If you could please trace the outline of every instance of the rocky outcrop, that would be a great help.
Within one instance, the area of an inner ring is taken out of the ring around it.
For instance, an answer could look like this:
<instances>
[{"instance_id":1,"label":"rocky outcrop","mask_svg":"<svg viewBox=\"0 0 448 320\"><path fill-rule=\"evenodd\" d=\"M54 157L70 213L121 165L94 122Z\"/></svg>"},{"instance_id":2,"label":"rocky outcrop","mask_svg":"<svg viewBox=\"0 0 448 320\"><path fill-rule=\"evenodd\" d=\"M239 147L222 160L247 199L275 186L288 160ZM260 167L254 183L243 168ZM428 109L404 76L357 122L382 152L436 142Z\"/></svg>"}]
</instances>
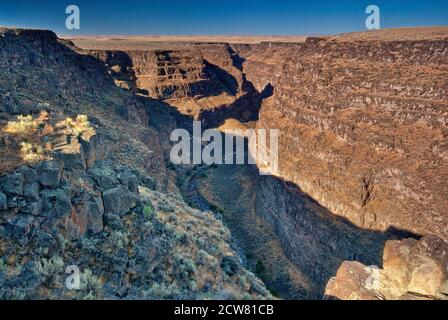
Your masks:
<instances>
[{"instance_id":1,"label":"rocky outcrop","mask_svg":"<svg viewBox=\"0 0 448 320\"><path fill-rule=\"evenodd\" d=\"M77 53L75 47L70 42L58 39L56 35L50 31L15 29L0 29L0 66L2 70L0 81L6 83L0 95L0 112L6 112L10 114L27 114L33 111L38 111L45 107L45 101L39 101L38 96L43 95L55 100L73 98L77 96L95 95L113 88L112 78L108 74L106 68L100 61L89 55ZM35 92L34 98L24 99L16 94L18 92L31 90ZM24 75L19 75L17 70L23 70L28 72ZM41 79L36 79L39 74ZM6 88L11 88L7 92Z\"/></svg>"},{"instance_id":2,"label":"rocky outcrop","mask_svg":"<svg viewBox=\"0 0 448 320\"><path fill-rule=\"evenodd\" d=\"M190 208L177 194L170 193L170 178L166 173L163 149L159 138L167 133L150 125L158 121L171 124L168 128L177 127L175 113L167 104L116 87L103 62L65 41L59 40L53 32L12 29L0 29L0 222L0 299L257 299L272 298L263 283L241 265L230 245L230 234L221 221L211 213ZM79 271L79 287L75 290L66 284L67 277Z\"/></svg>"},{"instance_id":3,"label":"rocky outcrop","mask_svg":"<svg viewBox=\"0 0 448 320\"><path fill-rule=\"evenodd\" d=\"M40 164L36 167L26 166L2 178L1 188L4 201L8 208L0 211L0 299L181 299L197 299L212 297L221 299L268 298L270 294L256 277L244 269L235 257L229 244L229 232L211 213L198 211L187 206L179 196L155 193L151 179L125 166L115 165L109 161L97 162L94 167L86 171L75 169L64 169L62 163L52 161ZM82 271L79 291L65 287L66 269L73 266ZM26 191L32 187L34 194Z\"/></svg>"},{"instance_id":4,"label":"rocky outcrop","mask_svg":"<svg viewBox=\"0 0 448 320\"><path fill-rule=\"evenodd\" d=\"M448 299L447 289L448 279L448 260L447 255L448 243L436 237L428 237L420 240L410 239L399 241L391 241L387 242L384 250L382 270L375 266L366 266L358 262L344 262L340 268L335 278L331 279L327 286L325 296L330 299L355 300L381 300L426 299Z\"/></svg>"}]
</instances>

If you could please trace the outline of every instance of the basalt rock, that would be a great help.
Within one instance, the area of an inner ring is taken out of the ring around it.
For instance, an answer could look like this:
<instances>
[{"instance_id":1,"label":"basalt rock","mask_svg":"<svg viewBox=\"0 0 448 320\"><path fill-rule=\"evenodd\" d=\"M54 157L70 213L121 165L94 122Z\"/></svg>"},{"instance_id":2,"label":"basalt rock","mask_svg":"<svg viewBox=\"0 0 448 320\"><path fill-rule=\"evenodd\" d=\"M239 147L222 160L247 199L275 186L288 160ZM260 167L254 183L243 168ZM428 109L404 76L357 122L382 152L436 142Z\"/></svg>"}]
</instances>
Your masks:
<instances>
[{"instance_id":1,"label":"basalt rock","mask_svg":"<svg viewBox=\"0 0 448 320\"><path fill-rule=\"evenodd\" d=\"M260 92L270 84L273 88L273 96L264 101L257 127L261 129L279 129L279 176L298 185L301 189L333 213L346 218L359 227L381 231L396 228L422 235L434 234L448 240L447 192L448 188L446 179L439 179L448 172L446 159L447 119L447 103L448 53L445 39L392 40L382 41L379 33L376 40L354 41L348 39L311 39L305 43L291 44L275 44L267 43L252 46L252 50L246 53L243 66L248 78Z\"/></svg>"},{"instance_id":2,"label":"basalt rock","mask_svg":"<svg viewBox=\"0 0 448 320\"><path fill-rule=\"evenodd\" d=\"M132 208L136 207L136 201L132 194L124 187L121 186L119 187L104 191L103 193L103 197L105 212L122 216L128 212Z\"/></svg>"},{"instance_id":3,"label":"basalt rock","mask_svg":"<svg viewBox=\"0 0 448 320\"><path fill-rule=\"evenodd\" d=\"M12 174L11 174L0 178L0 184L2 188L5 193L11 196L19 196L23 195L23 190L24 178L22 173L21 172L17 172Z\"/></svg>"},{"instance_id":4,"label":"basalt rock","mask_svg":"<svg viewBox=\"0 0 448 320\"><path fill-rule=\"evenodd\" d=\"M261 102L261 96L246 79L241 66L242 60L232 47L226 44L197 44L170 50L159 50L137 51L129 50L125 52L115 51L92 51L91 54L103 60L108 68L110 73L118 84L132 91L165 101L176 107L181 113L202 121L209 126L214 126L222 122L229 116L247 121L256 120Z\"/></svg>"},{"instance_id":5,"label":"basalt rock","mask_svg":"<svg viewBox=\"0 0 448 320\"><path fill-rule=\"evenodd\" d=\"M0 211L2 211L7 210L8 206L7 205L7 197L4 193L0 192Z\"/></svg>"},{"instance_id":6,"label":"basalt rock","mask_svg":"<svg viewBox=\"0 0 448 320\"><path fill-rule=\"evenodd\" d=\"M448 278L448 258L447 254L448 244L440 238L434 237L428 237L420 240L410 239L399 241L387 241L384 251L382 270L375 266L368 267L358 262L344 262L337 273L336 277L329 281L326 290L326 297L346 300L387 299L447 299L445 288Z\"/></svg>"},{"instance_id":7,"label":"basalt rock","mask_svg":"<svg viewBox=\"0 0 448 320\"><path fill-rule=\"evenodd\" d=\"M40 164L37 170L38 172L38 176L39 182L42 186L47 187L58 187L61 179L62 171L62 166L61 162L57 161L47 161Z\"/></svg>"}]
</instances>

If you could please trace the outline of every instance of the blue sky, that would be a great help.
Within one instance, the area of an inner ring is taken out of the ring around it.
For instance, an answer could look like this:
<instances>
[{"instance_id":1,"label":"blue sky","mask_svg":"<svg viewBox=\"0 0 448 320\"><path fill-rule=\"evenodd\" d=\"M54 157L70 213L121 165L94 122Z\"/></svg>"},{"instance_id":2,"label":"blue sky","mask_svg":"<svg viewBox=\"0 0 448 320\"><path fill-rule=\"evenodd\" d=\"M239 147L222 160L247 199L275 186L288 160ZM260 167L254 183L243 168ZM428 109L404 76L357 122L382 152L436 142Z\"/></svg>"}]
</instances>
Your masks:
<instances>
[{"instance_id":1,"label":"blue sky","mask_svg":"<svg viewBox=\"0 0 448 320\"><path fill-rule=\"evenodd\" d=\"M370 4L378 5L381 10L381 28L440 25L448 25L448 0L428 0L424 1L406 0L338 0L319 0L311 1L289 0L183 0L131 0L121 1L111 0L107 1L81 0L62 1L38 0L0 0L0 25L50 29L65 35L90 34L118 34L153 35L157 34L170 35L285 35L330 34L353 31L360 31L365 29L364 23L366 18L365 9ZM65 29L65 8L71 4L79 5L81 12L81 31L69 31Z\"/></svg>"}]
</instances>

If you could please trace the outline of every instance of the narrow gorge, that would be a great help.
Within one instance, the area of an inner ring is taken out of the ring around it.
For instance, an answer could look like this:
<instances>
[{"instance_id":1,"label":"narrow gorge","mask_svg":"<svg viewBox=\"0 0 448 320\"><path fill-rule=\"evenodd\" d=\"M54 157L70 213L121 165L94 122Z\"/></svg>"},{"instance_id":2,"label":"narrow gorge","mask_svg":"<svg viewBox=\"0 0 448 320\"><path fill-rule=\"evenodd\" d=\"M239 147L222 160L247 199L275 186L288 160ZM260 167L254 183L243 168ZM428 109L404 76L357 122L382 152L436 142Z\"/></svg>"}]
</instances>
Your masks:
<instances>
[{"instance_id":1,"label":"narrow gorge","mask_svg":"<svg viewBox=\"0 0 448 320\"><path fill-rule=\"evenodd\" d=\"M358 261L367 266L381 266L386 241L434 235L446 240L446 181L435 178L447 169L444 148L447 136L446 69L448 54L445 39L441 38L384 41L357 39L355 35L330 38L309 38L302 43L263 43L256 45L185 43L170 43L162 50L141 51L101 52L94 53L105 62L119 85L167 102L182 114L201 121L207 128L280 128L280 172L278 177L258 177L256 168L237 166L180 170L180 182L186 175L191 183L178 185L188 200L205 210L219 210L239 245L247 265L260 276L273 292L286 299L322 298L327 284L335 274L343 261ZM431 144L423 142L429 137Z\"/></svg>"},{"instance_id":2,"label":"narrow gorge","mask_svg":"<svg viewBox=\"0 0 448 320\"><path fill-rule=\"evenodd\" d=\"M82 261L86 266L101 262L99 282L106 288L95 293L107 298L223 298L346 299L355 298L384 299L417 298L443 299L447 297L448 255L448 183L444 178L448 173L448 32L445 28L430 32L422 29L408 37L391 35L386 31L377 35L351 34L332 37L309 37L301 43L263 42L256 44L174 42L158 43L147 49L128 48L125 43L115 44L116 50L102 50L101 43L83 39L62 40L51 32L0 28L0 98L2 133L2 159L0 199L0 254L11 275L21 274L43 245L46 265L58 251L63 259ZM201 121L203 128L226 129L279 129L279 172L277 176L260 176L256 165L176 166L169 161L171 131L181 128L191 131L193 120ZM48 280L33 278L23 294L35 294ZM20 287L26 275L19 281L0 276L1 286ZM25 119L34 132L23 137L15 131ZM384 278L378 288L367 283L378 272ZM114 242L120 243L119 258L112 256ZM27 248L20 256L12 253L19 246ZM109 254L101 255L95 245ZM68 246L76 253L65 253Z\"/></svg>"}]
</instances>

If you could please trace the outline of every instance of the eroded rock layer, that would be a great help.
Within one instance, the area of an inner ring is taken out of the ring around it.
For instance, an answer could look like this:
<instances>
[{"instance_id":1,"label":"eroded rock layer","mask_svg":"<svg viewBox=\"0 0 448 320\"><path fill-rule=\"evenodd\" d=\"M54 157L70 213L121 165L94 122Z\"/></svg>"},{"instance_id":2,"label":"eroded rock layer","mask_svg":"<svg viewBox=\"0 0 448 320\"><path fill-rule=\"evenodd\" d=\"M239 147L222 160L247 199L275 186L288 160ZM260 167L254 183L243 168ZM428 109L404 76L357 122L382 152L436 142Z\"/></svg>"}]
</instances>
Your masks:
<instances>
[{"instance_id":1,"label":"eroded rock layer","mask_svg":"<svg viewBox=\"0 0 448 320\"><path fill-rule=\"evenodd\" d=\"M433 40L381 41L353 41L310 38L303 44L260 44L247 53L244 68L248 78L259 91L270 83L274 88L274 95L265 101L260 113L259 128L280 128L280 177L293 182L330 211L348 219L359 227L383 231L393 228L411 231L420 235L433 234L448 240L448 185L445 177L448 172L447 156L448 116L447 92L448 88L448 53L447 40L438 38Z\"/></svg>"},{"instance_id":2,"label":"eroded rock layer","mask_svg":"<svg viewBox=\"0 0 448 320\"><path fill-rule=\"evenodd\" d=\"M119 86L132 90L138 93L162 100L176 107L181 113L202 121L209 126L216 126L229 117L234 117L244 120L255 120L258 115L262 97L245 78L242 69L242 61L238 54L227 44L191 44L191 45L173 49L138 51L131 50L123 51L92 51L91 53L105 62L111 74Z\"/></svg>"}]
</instances>

